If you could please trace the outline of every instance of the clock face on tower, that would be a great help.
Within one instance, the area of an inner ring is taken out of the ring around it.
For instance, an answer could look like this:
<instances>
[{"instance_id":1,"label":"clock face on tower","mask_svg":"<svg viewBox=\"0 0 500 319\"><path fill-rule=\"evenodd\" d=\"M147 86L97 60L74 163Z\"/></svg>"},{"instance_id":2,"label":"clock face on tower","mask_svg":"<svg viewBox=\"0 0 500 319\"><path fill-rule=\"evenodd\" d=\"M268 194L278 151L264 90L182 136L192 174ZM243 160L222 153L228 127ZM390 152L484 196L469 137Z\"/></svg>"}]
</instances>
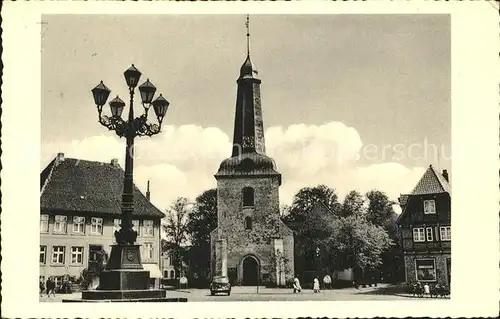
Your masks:
<instances>
[{"instance_id":1,"label":"clock face on tower","mask_svg":"<svg viewBox=\"0 0 500 319\"><path fill-rule=\"evenodd\" d=\"M243 148L254 147L254 137L244 136L243 139L243 144L242 146Z\"/></svg>"}]
</instances>

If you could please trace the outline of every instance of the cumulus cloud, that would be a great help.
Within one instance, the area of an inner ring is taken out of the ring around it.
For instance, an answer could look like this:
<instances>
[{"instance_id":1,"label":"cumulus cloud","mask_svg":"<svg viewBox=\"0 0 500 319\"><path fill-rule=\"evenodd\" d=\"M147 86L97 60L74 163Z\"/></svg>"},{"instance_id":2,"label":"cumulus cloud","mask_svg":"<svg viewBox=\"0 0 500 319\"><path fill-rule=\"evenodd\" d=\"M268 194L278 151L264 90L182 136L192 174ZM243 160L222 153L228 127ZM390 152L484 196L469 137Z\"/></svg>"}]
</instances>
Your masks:
<instances>
[{"instance_id":1,"label":"cumulus cloud","mask_svg":"<svg viewBox=\"0 0 500 319\"><path fill-rule=\"evenodd\" d=\"M369 165L360 166L359 155L363 147L362 140L356 129L339 122L331 122L321 125L311 125L299 124L286 127L271 127L266 130L266 150L268 155L274 158L283 177L283 182L280 192L280 202L291 204L294 195L300 188L322 184L335 188L341 199L350 191L354 189L364 193L372 189L378 189L387 193L391 199L396 200L399 194L409 192L424 172L424 167L407 167L397 162L386 162ZM183 196L192 200L203 191L216 186L216 182L213 176L222 160L231 154L231 139L227 134L214 127L205 128L195 125L165 126L161 134L150 138L137 139L135 147L135 166L134 177L137 186L145 192L147 181L151 181L151 200L161 210L168 207L175 198ZM46 142L42 147L42 165L44 166L59 152L63 152L68 157L107 162L116 157L123 168L125 140L109 134L63 143Z\"/></svg>"}]
</instances>

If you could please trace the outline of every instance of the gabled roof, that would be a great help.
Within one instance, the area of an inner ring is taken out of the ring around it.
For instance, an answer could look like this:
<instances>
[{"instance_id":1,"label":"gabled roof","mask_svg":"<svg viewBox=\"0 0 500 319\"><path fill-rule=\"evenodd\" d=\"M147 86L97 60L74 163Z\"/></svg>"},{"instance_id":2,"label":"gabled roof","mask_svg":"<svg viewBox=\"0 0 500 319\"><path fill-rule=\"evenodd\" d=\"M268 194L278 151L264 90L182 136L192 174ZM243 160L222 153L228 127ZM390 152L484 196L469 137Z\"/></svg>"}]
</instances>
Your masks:
<instances>
[{"instance_id":1,"label":"gabled roof","mask_svg":"<svg viewBox=\"0 0 500 319\"><path fill-rule=\"evenodd\" d=\"M430 165L414 188L411 193L407 194L401 194L399 198L400 205L402 208L402 212L398 217L396 223L399 224L403 217L406 213L406 207L408 203L412 198L412 196L419 195L436 194L447 193L451 196L451 186L441 173L440 173L431 165Z\"/></svg>"},{"instance_id":2,"label":"gabled roof","mask_svg":"<svg viewBox=\"0 0 500 319\"><path fill-rule=\"evenodd\" d=\"M118 164L114 164L68 158L57 156L41 173L40 203L41 211L59 211L106 214L117 216L121 215L121 200L123 188L124 171ZM164 218L164 214L148 201L134 184L134 216Z\"/></svg>"},{"instance_id":3,"label":"gabled roof","mask_svg":"<svg viewBox=\"0 0 500 319\"><path fill-rule=\"evenodd\" d=\"M430 165L411 193L408 195L423 195L428 194L449 193L451 196L451 187L448 181L444 178L442 174L437 171L432 165Z\"/></svg>"}]
</instances>

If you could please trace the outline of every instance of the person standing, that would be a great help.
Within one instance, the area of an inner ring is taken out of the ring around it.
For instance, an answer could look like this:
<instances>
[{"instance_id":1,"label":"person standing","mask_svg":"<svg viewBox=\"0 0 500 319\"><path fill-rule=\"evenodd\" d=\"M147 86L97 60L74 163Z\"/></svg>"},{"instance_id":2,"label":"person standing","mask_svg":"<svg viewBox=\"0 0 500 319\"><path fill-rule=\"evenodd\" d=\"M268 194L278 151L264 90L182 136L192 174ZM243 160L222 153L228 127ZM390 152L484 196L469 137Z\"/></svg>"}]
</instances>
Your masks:
<instances>
[{"instance_id":1,"label":"person standing","mask_svg":"<svg viewBox=\"0 0 500 319\"><path fill-rule=\"evenodd\" d=\"M316 277L314 280L313 287L313 289L314 293L318 293L320 292L319 281Z\"/></svg>"},{"instance_id":2,"label":"person standing","mask_svg":"<svg viewBox=\"0 0 500 319\"><path fill-rule=\"evenodd\" d=\"M425 283L423 288L424 292L424 296L426 296L430 295L430 288L428 283Z\"/></svg>"},{"instance_id":3,"label":"person standing","mask_svg":"<svg viewBox=\"0 0 500 319\"><path fill-rule=\"evenodd\" d=\"M299 278L298 280L297 275L294 279L293 288L293 293L299 293L301 292L301 288Z\"/></svg>"},{"instance_id":4,"label":"person standing","mask_svg":"<svg viewBox=\"0 0 500 319\"><path fill-rule=\"evenodd\" d=\"M40 296L44 295L43 294L44 289L45 291L45 284L42 278L40 278L39 283Z\"/></svg>"},{"instance_id":5,"label":"person standing","mask_svg":"<svg viewBox=\"0 0 500 319\"><path fill-rule=\"evenodd\" d=\"M324 288L327 289L331 289L331 282L332 282L331 278L328 274L324 276L323 280L324 284Z\"/></svg>"}]
</instances>

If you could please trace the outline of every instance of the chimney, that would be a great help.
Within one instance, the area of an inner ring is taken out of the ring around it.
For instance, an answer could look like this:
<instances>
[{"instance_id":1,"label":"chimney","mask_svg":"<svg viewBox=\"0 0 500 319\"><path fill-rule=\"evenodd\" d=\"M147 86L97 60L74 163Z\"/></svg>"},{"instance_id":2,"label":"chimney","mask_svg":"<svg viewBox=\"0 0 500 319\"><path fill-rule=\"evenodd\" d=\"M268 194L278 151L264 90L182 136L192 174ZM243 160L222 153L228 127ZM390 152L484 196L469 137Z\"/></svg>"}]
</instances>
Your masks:
<instances>
[{"instance_id":1,"label":"chimney","mask_svg":"<svg viewBox=\"0 0 500 319\"><path fill-rule=\"evenodd\" d=\"M61 152L57 154L55 164L56 162L56 165L64 161L65 158L64 153Z\"/></svg>"},{"instance_id":2,"label":"chimney","mask_svg":"<svg viewBox=\"0 0 500 319\"><path fill-rule=\"evenodd\" d=\"M113 158L110 163L112 167L113 165L113 167L117 167L119 166L118 164L118 160L117 158Z\"/></svg>"},{"instance_id":3,"label":"chimney","mask_svg":"<svg viewBox=\"0 0 500 319\"><path fill-rule=\"evenodd\" d=\"M448 173L446 169L445 168L442 172L442 176L446 179L447 182L449 182L449 177Z\"/></svg>"},{"instance_id":4,"label":"chimney","mask_svg":"<svg viewBox=\"0 0 500 319\"><path fill-rule=\"evenodd\" d=\"M148 180L147 185L146 198L149 202L150 200L150 181Z\"/></svg>"}]
</instances>

